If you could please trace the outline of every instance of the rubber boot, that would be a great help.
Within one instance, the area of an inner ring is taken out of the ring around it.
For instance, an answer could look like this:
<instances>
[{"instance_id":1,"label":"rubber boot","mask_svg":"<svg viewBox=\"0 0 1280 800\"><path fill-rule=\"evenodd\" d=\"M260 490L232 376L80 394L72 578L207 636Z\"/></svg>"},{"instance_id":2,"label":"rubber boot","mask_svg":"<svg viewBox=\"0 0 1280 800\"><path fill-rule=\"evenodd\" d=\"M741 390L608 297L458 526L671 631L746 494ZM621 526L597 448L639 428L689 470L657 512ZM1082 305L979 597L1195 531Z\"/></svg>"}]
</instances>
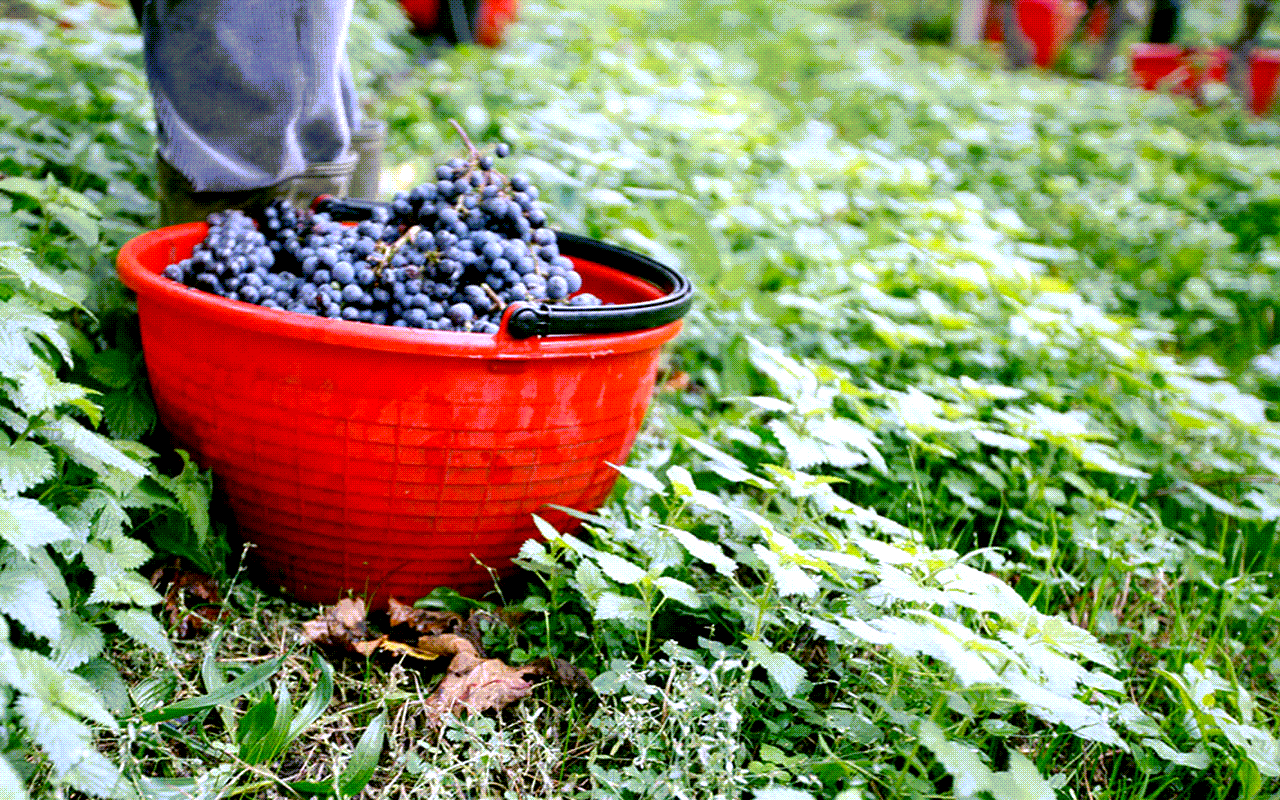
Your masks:
<instances>
[{"instance_id":1,"label":"rubber boot","mask_svg":"<svg viewBox=\"0 0 1280 800\"><path fill-rule=\"evenodd\" d=\"M354 150L350 150L347 154L333 161L313 164L303 173L288 180L278 188L277 197L288 200L297 208L309 208L316 198L322 195L341 197L348 197L352 177L360 155Z\"/></svg>"},{"instance_id":2,"label":"rubber boot","mask_svg":"<svg viewBox=\"0 0 1280 800\"><path fill-rule=\"evenodd\" d=\"M387 126L384 120L366 118L360 128L353 133L351 145L358 157L351 179L347 197L374 200L379 198L382 158L386 140Z\"/></svg>"},{"instance_id":3,"label":"rubber boot","mask_svg":"<svg viewBox=\"0 0 1280 800\"><path fill-rule=\"evenodd\" d=\"M283 184L254 189L224 192L212 191L197 192L185 175L168 163L156 153L157 197L159 205L159 225L163 227L182 223L204 221L210 213L232 209L238 209L254 216L280 195Z\"/></svg>"}]
</instances>

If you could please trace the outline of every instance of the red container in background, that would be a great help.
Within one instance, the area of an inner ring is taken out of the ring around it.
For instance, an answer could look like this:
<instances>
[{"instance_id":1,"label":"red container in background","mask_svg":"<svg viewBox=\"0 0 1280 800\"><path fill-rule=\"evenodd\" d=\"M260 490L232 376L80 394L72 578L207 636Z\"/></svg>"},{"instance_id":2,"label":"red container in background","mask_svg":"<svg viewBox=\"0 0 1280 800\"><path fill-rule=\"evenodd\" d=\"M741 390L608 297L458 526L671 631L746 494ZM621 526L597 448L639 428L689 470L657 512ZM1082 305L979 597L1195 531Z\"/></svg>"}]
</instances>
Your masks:
<instances>
[{"instance_id":1,"label":"red container in background","mask_svg":"<svg viewBox=\"0 0 1280 800\"><path fill-rule=\"evenodd\" d=\"M415 31L428 32L435 30L438 24L440 9L440 0L400 0L400 4Z\"/></svg>"},{"instance_id":2,"label":"red container in background","mask_svg":"<svg viewBox=\"0 0 1280 800\"><path fill-rule=\"evenodd\" d=\"M314 317L224 299L160 277L163 267L189 255L208 229L199 222L152 231L127 242L117 259L123 283L136 291L144 355L160 419L177 444L213 472L246 539L256 545L250 556L268 579L307 603L332 603L351 591L379 607L390 596L412 600L441 585L475 596L492 589L494 577L512 573L511 560L524 541L537 535L531 515L537 513L562 530L575 521L548 503L590 512L603 502L618 478L612 464L624 464L652 396L660 347L679 332L681 321L632 332L512 338L505 327L496 335L416 330ZM562 252L575 260L586 289L610 303L647 303L663 296L663 289L604 264L583 260L562 244Z\"/></svg>"},{"instance_id":3,"label":"red container in background","mask_svg":"<svg viewBox=\"0 0 1280 800\"><path fill-rule=\"evenodd\" d=\"M1149 90L1165 89L1179 95L1196 96L1205 80L1220 82L1225 81L1230 52L1225 48L1215 48L1211 50L1199 50L1175 44L1153 43L1135 43L1131 49L1131 68L1134 85Z\"/></svg>"},{"instance_id":4,"label":"red container in background","mask_svg":"<svg viewBox=\"0 0 1280 800\"><path fill-rule=\"evenodd\" d=\"M505 28L516 19L518 11L518 0L480 0L475 9L475 19L468 22L473 31L476 42L484 46L495 48L503 44ZM400 0L400 4L413 28L419 34L442 33L442 27L447 25L442 0Z\"/></svg>"},{"instance_id":5,"label":"red container in background","mask_svg":"<svg viewBox=\"0 0 1280 800\"><path fill-rule=\"evenodd\" d=\"M1251 92L1251 111L1256 115L1261 116L1267 113L1275 92L1278 74L1280 74L1280 50L1256 48L1252 51L1250 68Z\"/></svg>"},{"instance_id":6,"label":"red container in background","mask_svg":"<svg viewBox=\"0 0 1280 800\"><path fill-rule=\"evenodd\" d=\"M1054 63L1070 35L1085 13L1086 5L1078 0L1014 0L1014 14L1019 27L1032 46L1034 63L1043 68L1048 68ZM998 42L1004 40L1003 26L997 6L992 2L988 8L986 40Z\"/></svg>"}]
</instances>

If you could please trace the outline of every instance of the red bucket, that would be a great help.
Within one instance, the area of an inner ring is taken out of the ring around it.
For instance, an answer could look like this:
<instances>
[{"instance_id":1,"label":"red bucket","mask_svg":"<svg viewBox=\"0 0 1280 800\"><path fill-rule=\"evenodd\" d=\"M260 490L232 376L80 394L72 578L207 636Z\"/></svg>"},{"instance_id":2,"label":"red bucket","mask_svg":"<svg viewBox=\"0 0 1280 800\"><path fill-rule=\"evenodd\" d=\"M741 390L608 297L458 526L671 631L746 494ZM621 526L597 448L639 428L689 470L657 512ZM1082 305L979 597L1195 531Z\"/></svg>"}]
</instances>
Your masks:
<instances>
[{"instance_id":1,"label":"red bucket","mask_svg":"<svg viewBox=\"0 0 1280 800\"><path fill-rule=\"evenodd\" d=\"M590 512L604 501L618 477L611 464L625 463L651 398L661 346L678 333L693 290L679 273L627 250L561 233L560 252L574 261L587 289L612 306L557 308L513 305L496 335L418 330L314 317L228 300L161 277L162 268L189 255L208 230L204 222L149 231L125 244L116 262L122 282L136 291L145 361L162 425L221 483L239 529L254 546L251 557L266 577L306 603L331 603L351 591L381 606L388 596L417 598L442 585L475 597L493 588L493 574L508 576L520 545L537 534L530 515L539 514L559 528L573 523L548 503ZM615 332L638 323L653 326Z\"/></svg>"},{"instance_id":2,"label":"red bucket","mask_svg":"<svg viewBox=\"0 0 1280 800\"><path fill-rule=\"evenodd\" d=\"M1230 54L1226 48L1220 47L1207 50L1199 50L1175 44L1155 43L1135 43L1131 48L1131 68L1134 85L1150 91L1166 88L1172 93L1194 97L1206 80L1218 82L1225 81Z\"/></svg>"},{"instance_id":3,"label":"red bucket","mask_svg":"<svg viewBox=\"0 0 1280 800\"><path fill-rule=\"evenodd\" d=\"M1251 54L1250 76L1251 86L1251 111L1256 115L1261 116L1266 114L1273 98L1280 69L1280 50L1259 48L1253 50Z\"/></svg>"},{"instance_id":4,"label":"red bucket","mask_svg":"<svg viewBox=\"0 0 1280 800\"><path fill-rule=\"evenodd\" d=\"M1015 21L1032 46L1034 63L1043 68L1050 68L1086 10L1085 5L1077 0L1014 0ZM986 40L999 42L1004 40L1003 27L998 6L992 2L988 7Z\"/></svg>"}]
</instances>

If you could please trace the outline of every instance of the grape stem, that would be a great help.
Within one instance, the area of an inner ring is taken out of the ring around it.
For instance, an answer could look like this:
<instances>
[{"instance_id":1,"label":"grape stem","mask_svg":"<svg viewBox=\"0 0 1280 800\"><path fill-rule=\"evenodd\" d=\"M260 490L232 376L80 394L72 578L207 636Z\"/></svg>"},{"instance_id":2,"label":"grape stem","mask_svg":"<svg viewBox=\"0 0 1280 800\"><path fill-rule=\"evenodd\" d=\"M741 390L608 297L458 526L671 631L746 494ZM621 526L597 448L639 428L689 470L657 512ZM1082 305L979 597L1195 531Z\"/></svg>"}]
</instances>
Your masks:
<instances>
[{"instance_id":1,"label":"grape stem","mask_svg":"<svg viewBox=\"0 0 1280 800\"><path fill-rule=\"evenodd\" d=\"M487 284L482 283L481 286L488 296L500 310L505 310L507 304L503 301L497 293Z\"/></svg>"},{"instance_id":2,"label":"grape stem","mask_svg":"<svg viewBox=\"0 0 1280 800\"><path fill-rule=\"evenodd\" d=\"M452 118L448 121L458 133L462 139L468 150L470 160L473 162L477 161L479 157L479 153L477 149L471 141L463 128L457 120Z\"/></svg>"}]
</instances>

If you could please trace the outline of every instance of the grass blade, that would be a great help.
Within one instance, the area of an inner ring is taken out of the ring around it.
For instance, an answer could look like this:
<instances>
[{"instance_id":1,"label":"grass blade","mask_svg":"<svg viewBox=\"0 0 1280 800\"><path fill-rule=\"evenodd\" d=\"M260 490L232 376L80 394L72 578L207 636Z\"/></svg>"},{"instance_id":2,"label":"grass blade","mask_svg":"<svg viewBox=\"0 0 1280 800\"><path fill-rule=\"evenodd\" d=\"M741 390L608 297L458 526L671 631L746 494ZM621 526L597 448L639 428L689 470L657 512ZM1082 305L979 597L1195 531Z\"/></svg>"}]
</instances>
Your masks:
<instances>
[{"instance_id":1,"label":"grass blade","mask_svg":"<svg viewBox=\"0 0 1280 800\"><path fill-rule=\"evenodd\" d=\"M141 715L143 721L150 723L164 721L229 703L246 694L266 682L280 667L287 655L283 654L277 658L264 662L241 674L237 678L218 689L203 695L185 699Z\"/></svg>"},{"instance_id":2,"label":"grass blade","mask_svg":"<svg viewBox=\"0 0 1280 800\"><path fill-rule=\"evenodd\" d=\"M313 665L319 670L319 677L315 686L308 697L306 702L293 719L288 729L288 740L292 740L317 719L328 706L332 698L333 690L333 668L318 653L312 652Z\"/></svg>"},{"instance_id":3,"label":"grass blade","mask_svg":"<svg viewBox=\"0 0 1280 800\"><path fill-rule=\"evenodd\" d=\"M387 714L384 710L368 726L358 742L351 758L342 774L339 784L342 796L349 797L359 793L367 784L374 773L383 745Z\"/></svg>"}]
</instances>

